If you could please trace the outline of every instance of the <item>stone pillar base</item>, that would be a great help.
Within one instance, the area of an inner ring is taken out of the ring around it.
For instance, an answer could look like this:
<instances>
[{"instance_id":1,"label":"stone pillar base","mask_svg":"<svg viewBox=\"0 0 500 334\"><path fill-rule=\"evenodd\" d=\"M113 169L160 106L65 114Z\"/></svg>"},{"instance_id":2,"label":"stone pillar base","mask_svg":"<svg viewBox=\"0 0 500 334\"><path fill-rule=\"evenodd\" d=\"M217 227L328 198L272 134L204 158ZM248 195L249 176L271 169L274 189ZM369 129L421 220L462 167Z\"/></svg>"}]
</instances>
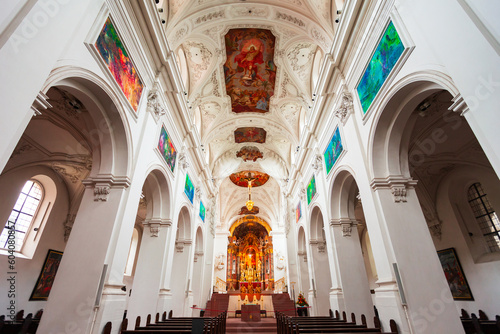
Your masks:
<instances>
[{"instance_id":1,"label":"stone pillar base","mask_svg":"<svg viewBox=\"0 0 500 334\"><path fill-rule=\"evenodd\" d=\"M157 312L160 313L160 319L163 313L163 312L167 312L167 316L168 316L168 312L172 309L172 294L170 290L171 289L160 289L159 296L157 304Z\"/></svg>"},{"instance_id":2,"label":"stone pillar base","mask_svg":"<svg viewBox=\"0 0 500 334\"><path fill-rule=\"evenodd\" d=\"M330 307L333 312L338 311L341 315L344 310L345 312L345 303L343 293L341 288L331 288L330 291L329 295L330 303Z\"/></svg>"},{"instance_id":3,"label":"stone pillar base","mask_svg":"<svg viewBox=\"0 0 500 334\"><path fill-rule=\"evenodd\" d=\"M401 333L405 334L410 333L404 310L402 306L397 285L395 281L387 281L383 282L379 281L375 283L380 286L375 289L375 305L378 311L381 322L382 323L383 331L388 331L390 328L389 322L391 318L397 323ZM369 324L373 325L373 319L367 319Z\"/></svg>"},{"instance_id":4,"label":"stone pillar base","mask_svg":"<svg viewBox=\"0 0 500 334\"><path fill-rule=\"evenodd\" d=\"M91 333L94 334L100 334L107 322L112 321L112 328L120 328L122 322L126 304L126 291L122 291L121 289L123 285L105 285L103 291L100 306L97 310L95 308L93 312L97 312L96 320Z\"/></svg>"}]
</instances>

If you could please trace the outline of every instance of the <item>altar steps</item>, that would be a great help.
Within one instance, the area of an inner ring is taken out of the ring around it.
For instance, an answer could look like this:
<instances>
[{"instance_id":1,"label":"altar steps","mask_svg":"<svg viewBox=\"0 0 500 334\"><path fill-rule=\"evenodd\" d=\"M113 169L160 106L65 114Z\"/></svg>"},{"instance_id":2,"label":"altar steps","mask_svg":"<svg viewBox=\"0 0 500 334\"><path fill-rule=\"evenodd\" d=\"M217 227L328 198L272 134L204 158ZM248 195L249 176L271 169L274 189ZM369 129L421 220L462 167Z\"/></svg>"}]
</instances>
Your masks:
<instances>
[{"instance_id":1,"label":"altar steps","mask_svg":"<svg viewBox=\"0 0 500 334\"><path fill-rule=\"evenodd\" d=\"M229 295L225 294L213 293L211 298L207 303L206 309L205 316L212 317L216 316L220 313L228 310L229 300Z\"/></svg>"},{"instance_id":2,"label":"altar steps","mask_svg":"<svg viewBox=\"0 0 500 334\"><path fill-rule=\"evenodd\" d=\"M295 311L295 304L293 300L291 300L288 293L284 293L280 294L273 294L272 298L274 311L277 311L290 316L296 316Z\"/></svg>"},{"instance_id":3,"label":"altar steps","mask_svg":"<svg viewBox=\"0 0 500 334\"><path fill-rule=\"evenodd\" d=\"M277 333L276 320L273 318L263 318L258 322L244 322L239 318L227 318L226 323L226 333L259 333L264 334Z\"/></svg>"}]
</instances>

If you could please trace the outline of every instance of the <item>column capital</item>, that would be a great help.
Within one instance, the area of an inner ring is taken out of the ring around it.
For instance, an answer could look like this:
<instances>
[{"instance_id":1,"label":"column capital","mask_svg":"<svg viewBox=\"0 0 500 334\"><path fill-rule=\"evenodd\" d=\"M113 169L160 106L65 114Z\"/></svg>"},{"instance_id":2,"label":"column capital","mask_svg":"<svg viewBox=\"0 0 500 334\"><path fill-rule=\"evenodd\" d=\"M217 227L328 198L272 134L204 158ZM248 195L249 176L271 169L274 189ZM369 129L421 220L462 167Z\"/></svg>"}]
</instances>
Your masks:
<instances>
[{"instance_id":1,"label":"column capital","mask_svg":"<svg viewBox=\"0 0 500 334\"><path fill-rule=\"evenodd\" d=\"M359 221L355 219L347 218L341 218L339 219L332 219L330 222L330 226L333 227L337 226L342 228L342 236L345 237L350 237L352 232L353 227L356 227L359 223Z\"/></svg>"},{"instance_id":2,"label":"column capital","mask_svg":"<svg viewBox=\"0 0 500 334\"><path fill-rule=\"evenodd\" d=\"M169 219L163 218L151 218L143 221L144 228L145 227L149 227L151 233L150 237L158 237L159 232L161 228L165 227L167 228L171 226L173 222Z\"/></svg>"},{"instance_id":3,"label":"column capital","mask_svg":"<svg viewBox=\"0 0 500 334\"><path fill-rule=\"evenodd\" d=\"M377 191L381 189L390 189L395 203L407 202L407 189L413 189L417 183L417 180L413 180L411 177L395 176L389 176L385 178L374 178L370 184L373 190Z\"/></svg>"},{"instance_id":4,"label":"column capital","mask_svg":"<svg viewBox=\"0 0 500 334\"><path fill-rule=\"evenodd\" d=\"M88 178L82 181L85 187L94 189L94 201L107 201L111 188L120 188L125 189L130 186L130 179L126 176L114 176L111 174L103 174Z\"/></svg>"}]
</instances>

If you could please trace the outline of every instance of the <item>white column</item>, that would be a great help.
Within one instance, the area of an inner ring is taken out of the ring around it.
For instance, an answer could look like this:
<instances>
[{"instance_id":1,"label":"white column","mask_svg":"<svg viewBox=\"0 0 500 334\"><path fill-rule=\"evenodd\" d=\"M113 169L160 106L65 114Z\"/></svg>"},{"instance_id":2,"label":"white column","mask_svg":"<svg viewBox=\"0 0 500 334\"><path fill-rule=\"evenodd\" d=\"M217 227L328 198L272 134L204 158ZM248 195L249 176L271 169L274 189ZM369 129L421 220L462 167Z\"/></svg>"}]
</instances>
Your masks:
<instances>
[{"instance_id":1,"label":"white column","mask_svg":"<svg viewBox=\"0 0 500 334\"><path fill-rule=\"evenodd\" d=\"M146 315L151 314L154 319L157 310L157 304L161 282L162 266L165 254L165 250L168 238L171 228L171 221L168 219L155 218L148 219L143 223L144 229L134 277L134 283L132 289L127 315L129 322L133 323L138 315L145 321Z\"/></svg>"},{"instance_id":2,"label":"white column","mask_svg":"<svg viewBox=\"0 0 500 334\"><path fill-rule=\"evenodd\" d=\"M84 195L67 245L42 319L38 331L42 333L89 333L93 324L95 311L94 307L104 265L114 227L121 211L129 180L118 181L118 178L108 179L101 178L97 181L87 181Z\"/></svg>"},{"instance_id":3,"label":"white column","mask_svg":"<svg viewBox=\"0 0 500 334\"><path fill-rule=\"evenodd\" d=\"M374 314L372 300L362 253L356 221L347 218L332 220L330 224L334 240L335 248L338 255L339 273L341 277L343 296L343 300L345 304L345 311L349 314L353 312L359 317L363 313L371 324Z\"/></svg>"},{"instance_id":4,"label":"white column","mask_svg":"<svg viewBox=\"0 0 500 334\"><path fill-rule=\"evenodd\" d=\"M388 236L386 242L392 250L394 262L398 264L405 293L410 317L410 325L413 329L413 333L434 333L451 334L464 332L462 325L442 269L414 188L415 181L401 177L400 178L375 179L371 182L383 216L381 223ZM386 294L394 294L395 288L394 283L387 282L378 289L381 295ZM380 315L393 313L389 308L379 308ZM411 333L405 326L400 326L403 333Z\"/></svg>"}]
</instances>

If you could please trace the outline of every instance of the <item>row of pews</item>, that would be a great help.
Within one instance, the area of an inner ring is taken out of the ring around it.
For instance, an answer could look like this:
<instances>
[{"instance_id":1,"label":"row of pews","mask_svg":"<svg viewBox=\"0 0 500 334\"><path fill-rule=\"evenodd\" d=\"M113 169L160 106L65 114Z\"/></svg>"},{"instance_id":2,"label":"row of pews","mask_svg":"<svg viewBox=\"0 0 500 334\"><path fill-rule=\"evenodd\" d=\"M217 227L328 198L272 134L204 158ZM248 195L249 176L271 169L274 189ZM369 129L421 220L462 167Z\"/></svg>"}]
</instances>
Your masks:
<instances>
[{"instance_id":1,"label":"row of pews","mask_svg":"<svg viewBox=\"0 0 500 334\"><path fill-rule=\"evenodd\" d=\"M34 316L30 312L25 318L24 313L24 309L17 312L14 320L6 320L4 315L0 316L0 333L5 334L35 334L44 310L40 309Z\"/></svg>"},{"instance_id":2,"label":"row of pews","mask_svg":"<svg viewBox=\"0 0 500 334\"><path fill-rule=\"evenodd\" d=\"M481 310L478 311L479 317L472 312L470 316L464 309L462 309L460 318L466 334L500 334L500 316L496 314L496 320L489 320L488 316Z\"/></svg>"},{"instance_id":3,"label":"row of pews","mask_svg":"<svg viewBox=\"0 0 500 334\"><path fill-rule=\"evenodd\" d=\"M302 317L288 316L280 312L276 312L277 328L277 334L320 333L336 333L340 334L353 333L371 333L394 334L398 334L399 332L396 324L393 319L390 322L390 332L382 332L380 321L377 316L374 319L375 327L370 329L367 325L366 317L361 314L361 324L357 324L355 315L352 312L350 321L348 320L345 312L342 313L342 317L341 319L338 310L334 314L330 309L330 316L318 316Z\"/></svg>"},{"instance_id":4,"label":"row of pews","mask_svg":"<svg viewBox=\"0 0 500 334\"><path fill-rule=\"evenodd\" d=\"M226 330L227 311L221 313L217 316L213 317L172 317L172 312L171 310L167 319L166 311L163 313L161 321L159 313L157 313L154 322L151 321L151 315L147 315L146 326L141 326L141 318L139 315L136 319L134 329L128 329L128 319L125 318L122 323L120 330L120 334L147 334L145 333L154 334L181 333L212 334L224 334ZM103 334L111 334L112 325L111 322L108 322L103 330Z\"/></svg>"}]
</instances>

